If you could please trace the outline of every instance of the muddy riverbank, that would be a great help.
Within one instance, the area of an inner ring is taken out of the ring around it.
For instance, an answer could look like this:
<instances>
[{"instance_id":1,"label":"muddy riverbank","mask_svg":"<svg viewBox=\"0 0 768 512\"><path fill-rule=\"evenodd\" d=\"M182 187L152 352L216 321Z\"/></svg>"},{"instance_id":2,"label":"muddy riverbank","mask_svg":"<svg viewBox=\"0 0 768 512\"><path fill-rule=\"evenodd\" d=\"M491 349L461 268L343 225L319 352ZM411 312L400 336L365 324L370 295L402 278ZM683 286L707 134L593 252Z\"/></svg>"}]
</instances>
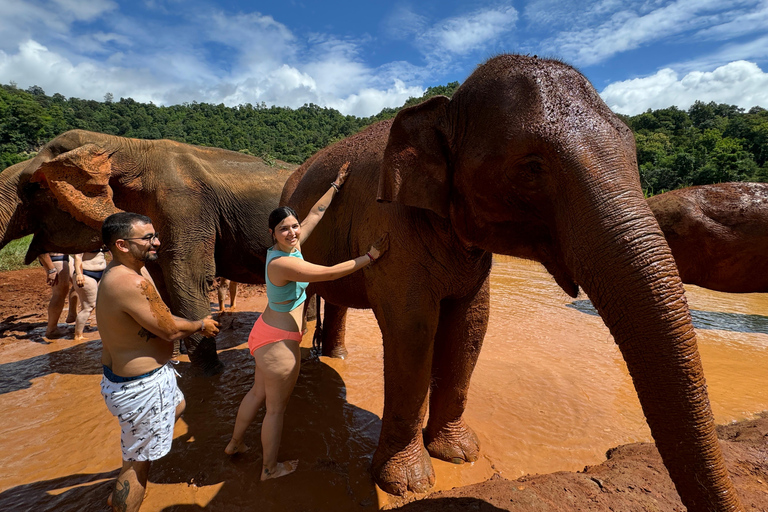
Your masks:
<instances>
[{"instance_id":1,"label":"muddy riverbank","mask_svg":"<svg viewBox=\"0 0 768 512\"><path fill-rule=\"evenodd\" d=\"M262 485L257 478L260 465L259 428L255 423L248 435L251 452L232 459L223 455L240 399L252 383L252 361L244 344L248 331L265 304L260 287L244 287L237 312L223 316L218 344L226 370L215 378L194 377L182 357L180 385L188 400L187 412L177 424L172 452L153 466L144 511L239 510L293 511L372 510L401 507L405 510L681 510L680 502L652 444L623 362L600 318L593 315L584 297L574 301L565 296L538 265L503 259L494 268L491 323L472 386L466 417L481 439L483 456L476 464L459 466L434 461L438 480L434 495L394 498L375 488L367 469L378 438L383 400L380 335L370 312L351 311L347 335L350 355L345 361L326 359L305 363L287 413L281 457L301 459L297 473ZM0 510L103 510L110 483L120 466L118 427L99 397L100 349L98 330L87 331L85 341L43 339L48 293L41 269L0 273L0 407L4 412L0 430ZM761 294L732 296L691 288L689 298L699 330L702 356L718 423L728 466L748 510L768 510L768 422L759 412L768 409L766 298ZM301 352L308 358L310 341L307 336Z\"/></svg>"}]
</instances>

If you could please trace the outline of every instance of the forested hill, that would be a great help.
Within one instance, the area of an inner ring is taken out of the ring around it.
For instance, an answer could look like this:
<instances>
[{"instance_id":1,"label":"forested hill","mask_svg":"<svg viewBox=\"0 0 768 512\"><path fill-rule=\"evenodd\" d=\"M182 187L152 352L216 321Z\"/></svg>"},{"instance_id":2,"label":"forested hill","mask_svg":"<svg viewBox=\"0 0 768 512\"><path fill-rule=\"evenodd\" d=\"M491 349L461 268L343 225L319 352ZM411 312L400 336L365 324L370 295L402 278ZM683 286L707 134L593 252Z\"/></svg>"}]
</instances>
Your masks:
<instances>
[{"instance_id":1,"label":"forested hill","mask_svg":"<svg viewBox=\"0 0 768 512\"><path fill-rule=\"evenodd\" d=\"M13 84L0 86L0 170L32 156L46 142L65 131L77 128L129 137L149 139L166 138L193 144L219 147L261 156L266 160L279 159L299 164L318 150L359 130L376 121L394 117L400 108L385 109L376 116L361 118L343 115L335 110L311 104L295 109L246 104L235 107L198 103L162 107L125 98L116 101L107 93L103 102L65 97L59 94L49 96L37 85L22 91ZM648 112L635 116L620 116L635 132L642 184L648 195L684 186L729 181L768 181L768 111L757 106L747 112L733 105L697 102L686 111L672 107ZM413 105L437 94L452 95L459 84L454 82L444 86L429 88L422 97L409 99L402 107Z\"/></svg>"}]
</instances>

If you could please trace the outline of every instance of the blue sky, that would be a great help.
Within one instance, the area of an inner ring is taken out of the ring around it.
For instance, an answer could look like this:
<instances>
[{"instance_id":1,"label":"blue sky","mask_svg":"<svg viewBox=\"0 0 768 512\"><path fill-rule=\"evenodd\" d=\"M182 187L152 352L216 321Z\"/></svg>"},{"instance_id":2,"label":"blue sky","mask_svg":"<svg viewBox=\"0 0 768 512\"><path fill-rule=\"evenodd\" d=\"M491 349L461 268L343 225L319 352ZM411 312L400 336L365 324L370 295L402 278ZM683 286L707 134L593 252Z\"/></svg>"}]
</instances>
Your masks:
<instances>
[{"instance_id":1,"label":"blue sky","mask_svg":"<svg viewBox=\"0 0 768 512\"><path fill-rule=\"evenodd\" d=\"M165 105L196 101L230 105L249 103L298 107L308 102L337 109L345 114L368 116L422 94L427 87L465 80L477 64L498 53L513 52L560 58L582 70L612 109L629 115L674 105L686 110L695 100L768 108L768 0L592 0L514 0L326 1L158 0L0 0L0 83L15 82L21 89L38 84L49 94L103 100L105 94Z\"/></svg>"}]
</instances>

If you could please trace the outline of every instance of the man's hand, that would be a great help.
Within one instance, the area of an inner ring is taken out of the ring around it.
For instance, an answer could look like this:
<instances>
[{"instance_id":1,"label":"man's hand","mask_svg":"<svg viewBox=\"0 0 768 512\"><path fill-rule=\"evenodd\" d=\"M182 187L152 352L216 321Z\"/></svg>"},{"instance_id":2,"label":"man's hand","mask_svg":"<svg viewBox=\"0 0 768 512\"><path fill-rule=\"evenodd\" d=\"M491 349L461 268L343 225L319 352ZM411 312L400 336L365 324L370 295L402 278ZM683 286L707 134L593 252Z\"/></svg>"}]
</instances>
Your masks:
<instances>
[{"instance_id":1,"label":"man's hand","mask_svg":"<svg viewBox=\"0 0 768 512\"><path fill-rule=\"evenodd\" d=\"M52 286L52 287L57 285L59 277L58 276L58 272L55 272L51 273L47 273L46 279L47 285Z\"/></svg>"},{"instance_id":2,"label":"man's hand","mask_svg":"<svg viewBox=\"0 0 768 512\"><path fill-rule=\"evenodd\" d=\"M202 320L203 326L201 333L206 337L214 337L219 331L219 323L213 319L211 315L209 315Z\"/></svg>"},{"instance_id":3,"label":"man's hand","mask_svg":"<svg viewBox=\"0 0 768 512\"><path fill-rule=\"evenodd\" d=\"M76 285L81 288L84 287L85 280L83 274L76 274L75 279Z\"/></svg>"}]
</instances>

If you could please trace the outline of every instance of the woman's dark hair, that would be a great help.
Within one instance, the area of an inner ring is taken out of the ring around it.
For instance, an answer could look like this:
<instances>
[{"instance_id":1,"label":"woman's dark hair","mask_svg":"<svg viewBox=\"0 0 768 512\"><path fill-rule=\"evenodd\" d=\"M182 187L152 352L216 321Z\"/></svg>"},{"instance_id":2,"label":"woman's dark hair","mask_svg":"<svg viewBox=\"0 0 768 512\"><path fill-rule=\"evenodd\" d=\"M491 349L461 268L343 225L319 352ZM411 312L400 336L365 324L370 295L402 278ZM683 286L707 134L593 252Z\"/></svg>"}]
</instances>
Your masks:
<instances>
[{"instance_id":1,"label":"woman's dark hair","mask_svg":"<svg viewBox=\"0 0 768 512\"><path fill-rule=\"evenodd\" d=\"M283 206L277 208L271 212L268 219L268 224L269 228L273 233L275 228L281 221L289 216L294 216L298 221L298 216L295 211L291 208L287 206Z\"/></svg>"},{"instance_id":2,"label":"woman's dark hair","mask_svg":"<svg viewBox=\"0 0 768 512\"><path fill-rule=\"evenodd\" d=\"M138 223L145 224L151 224L151 219L145 215L129 212L118 212L107 217L103 223L102 228L102 243L111 249L115 243L117 239L129 237L133 228L134 224Z\"/></svg>"}]
</instances>

